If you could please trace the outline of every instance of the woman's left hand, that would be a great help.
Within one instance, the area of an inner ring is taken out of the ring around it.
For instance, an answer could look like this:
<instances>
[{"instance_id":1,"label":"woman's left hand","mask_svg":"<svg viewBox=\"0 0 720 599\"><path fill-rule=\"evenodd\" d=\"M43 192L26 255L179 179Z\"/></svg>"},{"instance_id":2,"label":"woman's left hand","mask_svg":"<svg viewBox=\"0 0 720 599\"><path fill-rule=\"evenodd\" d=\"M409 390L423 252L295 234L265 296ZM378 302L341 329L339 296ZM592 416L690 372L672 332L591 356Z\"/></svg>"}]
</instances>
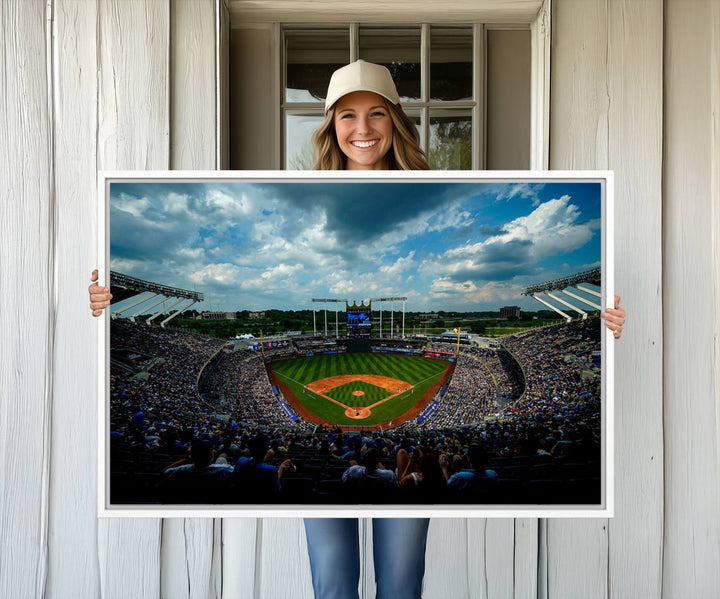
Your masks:
<instances>
[{"instance_id":1,"label":"woman's left hand","mask_svg":"<svg viewBox=\"0 0 720 599\"><path fill-rule=\"evenodd\" d=\"M601 316L605 321L606 327L612 331L615 339L619 339L622 333L626 315L625 310L620 307L620 297L616 295L614 298L614 308L608 308Z\"/></svg>"}]
</instances>

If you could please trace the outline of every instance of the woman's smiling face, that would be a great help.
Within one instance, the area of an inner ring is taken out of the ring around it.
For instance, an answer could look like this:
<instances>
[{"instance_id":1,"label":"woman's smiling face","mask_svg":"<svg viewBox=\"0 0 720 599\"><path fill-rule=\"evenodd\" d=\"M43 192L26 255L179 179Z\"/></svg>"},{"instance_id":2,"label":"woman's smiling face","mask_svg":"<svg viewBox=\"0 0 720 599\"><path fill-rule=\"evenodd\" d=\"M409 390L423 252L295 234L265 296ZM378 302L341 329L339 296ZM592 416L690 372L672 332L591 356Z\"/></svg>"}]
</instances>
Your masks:
<instances>
[{"instance_id":1,"label":"woman's smiling face","mask_svg":"<svg viewBox=\"0 0 720 599\"><path fill-rule=\"evenodd\" d=\"M334 119L334 127L340 149L347 158L346 170L384 170L388 168L387 153L391 150L393 126L385 98L375 93L367 91L357 91L348 94L339 99L335 106Z\"/></svg>"}]
</instances>

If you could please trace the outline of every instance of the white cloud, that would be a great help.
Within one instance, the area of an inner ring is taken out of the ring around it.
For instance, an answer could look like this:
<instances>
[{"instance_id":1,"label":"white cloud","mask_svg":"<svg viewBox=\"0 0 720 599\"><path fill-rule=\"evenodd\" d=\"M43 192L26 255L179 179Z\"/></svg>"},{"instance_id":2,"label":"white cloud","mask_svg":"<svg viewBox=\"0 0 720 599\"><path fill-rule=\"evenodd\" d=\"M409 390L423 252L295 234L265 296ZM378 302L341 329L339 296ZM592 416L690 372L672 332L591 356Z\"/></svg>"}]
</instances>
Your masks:
<instances>
[{"instance_id":1,"label":"white cloud","mask_svg":"<svg viewBox=\"0 0 720 599\"><path fill-rule=\"evenodd\" d=\"M428 231L441 231L450 228L459 228L471 225L474 221L470 212L458 210L457 205L450 206L444 211L437 213L433 219L429 219L428 224Z\"/></svg>"},{"instance_id":2,"label":"white cloud","mask_svg":"<svg viewBox=\"0 0 720 599\"><path fill-rule=\"evenodd\" d=\"M378 254L390 251L394 251L397 245L405 241L409 238L431 232L436 232L454 228L466 227L474 222L471 213L459 209L460 201L447 206L442 206L420 213L413 218L399 224L393 229L376 238L369 244L362 244L358 246L358 251L370 254Z\"/></svg>"},{"instance_id":3,"label":"white cloud","mask_svg":"<svg viewBox=\"0 0 720 599\"><path fill-rule=\"evenodd\" d=\"M377 272L351 273L347 271L334 272L323 279L313 281L322 287L326 286L332 294L352 300L366 299L370 297L379 297L403 295L407 296L406 290L402 288L401 280L391 277L382 276Z\"/></svg>"},{"instance_id":4,"label":"white cloud","mask_svg":"<svg viewBox=\"0 0 720 599\"><path fill-rule=\"evenodd\" d=\"M205 248L193 248L183 247L178 250L177 253L179 255L193 260L197 260L204 259L205 255Z\"/></svg>"},{"instance_id":5,"label":"white cloud","mask_svg":"<svg viewBox=\"0 0 720 599\"><path fill-rule=\"evenodd\" d=\"M277 213L269 214L253 226L250 237L255 243L251 248L251 253L235 258L238 263L262 267L266 265L282 263L301 266L308 270L328 271L340 267L342 260L337 253L338 244L336 234L327 231L327 217L324 211L316 210L309 214L291 213L286 218ZM298 220L292 220L296 215Z\"/></svg>"},{"instance_id":6,"label":"white cloud","mask_svg":"<svg viewBox=\"0 0 720 599\"><path fill-rule=\"evenodd\" d=\"M490 302L501 300L505 301L518 299L524 289L524 286L506 282L500 282L492 281L478 288L466 298L473 303Z\"/></svg>"},{"instance_id":7,"label":"white cloud","mask_svg":"<svg viewBox=\"0 0 720 599\"><path fill-rule=\"evenodd\" d=\"M123 193L116 198L113 198L112 203L112 209L114 209L129 213L136 218L144 219L145 212L153 205L147 198L136 198ZM152 222L147 223L152 225Z\"/></svg>"},{"instance_id":8,"label":"white cloud","mask_svg":"<svg viewBox=\"0 0 720 599\"><path fill-rule=\"evenodd\" d=\"M534 268L544 259L554 255L571 252L582 247L591 239L598 224L596 220L578 223L581 215L579 208L570 202L570 197L566 195L558 199L552 199L540 205L528 215L517 218L501 227L501 231L482 242L469 243L449 249L441 255L430 256L421 266L421 271L432 276L472 277L478 279L506 279Z\"/></svg>"},{"instance_id":9,"label":"white cloud","mask_svg":"<svg viewBox=\"0 0 720 599\"><path fill-rule=\"evenodd\" d=\"M415 254L415 250L411 250L406 257L399 257L393 264L380 266L379 271L391 276L397 276L414 266L413 258Z\"/></svg>"},{"instance_id":10,"label":"white cloud","mask_svg":"<svg viewBox=\"0 0 720 599\"><path fill-rule=\"evenodd\" d=\"M545 186L545 184L537 183L519 183L503 187L501 192L497 194L496 201L508 201L516 197L519 197L523 199L532 199L533 206L537 206L540 202L538 194Z\"/></svg>"},{"instance_id":11,"label":"white cloud","mask_svg":"<svg viewBox=\"0 0 720 599\"><path fill-rule=\"evenodd\" d=\"M301 264L292 266L281 263L276 266L267 268L260 276L262 279L269 280L285 279L297 273L304 268Z\"/></svg>"},{"instance_id":12,"label":"white cloud","mask_svg":"<svg viewBox=\"0 0 720 599\"><path fill-rule=\"evenodd\" d=\"M164 215L170 219L176 219L181 216L186 217L188 216L190 212L188 208L188 196L184 194L173 193L171 192L164 197L162 201L161 207Z\"/></svg>"},{"instance_id":13,"label":"white cloud","mask_svg":"<svg viewBox=\"0 0 720 599\"><path fill-rule=\"evenodd\" d=\"M480 286L470 280L459 282L447 277L441 277L434 280L430 288L430 294L433 299L453 299L458 305L473 305L490 302L506 301L518 298L524 289L524 286L506 282L499 282L493 281Z\"/></svg>"},{"instance_id":14,"label":"white cloud","mask_svg":"<svg viewBox=\"0 0 720 599\"><path fill-rule=\"evenodd\" d=\"M205 196L205 200L209 206L215 208L223 214L224 220L234 223L243 219L256 212L257 208L256 201L251 198L245 193L241 193L236 197L225 192L223 190L210 187Z\"/></svg>"},{"instance_id":15,"label":"white cloud","mask_svg":"<svg viewBox=\"0 0 720 599\"><path fill-rule=\"evenodd\" d=\"M302 222L305 226L297 236L298 243L305 251L314 252L327 252L335 250L338 247L336 233L332 232L327 229L327 215L325 211L315 210L309 215L310 223Z\"/></svg>"},{"instance_id":16,"label":"white cloud","mask_svg":"<svg viewBox=\"0 0 720 599\"><path fill-rule=\"evenodd\" d=\"M237 284L243 278L243 270L233 264L227 263L210 264L189 274L189 279L199 285L208 285L212 284L229 285Z\"/></svg>"},{"instance_id":17,"label":"white cloud","mask_svg":"<svg viewBox=\"0 0 720 599\"><path fill-rule=\"evenodd\" d=\"M240 282L240 288L246 290L250 289L251 290L264 288L266 287L266 283L262 278L245 277Z\"/></svg>"},{"instance_id":18,"label":"white cloud","mask_svg":"<svg viewBox=\"0 0 720 599\"><path fill-rule=\"evenodd\" d=\"M143 260L117 258L113 258L110 263L111 270L120 273L138 272L144 270L145 264Z\"/></svg>"},{"instance_id":19,"label":"white cloud","mask_svg":"<svg viewBox=\"0 0 720 599\"><path fill-rule=\"evenodd\" d=\"M366 273L361 273L351 274L345 271L339 277L333 276L329 278L338 278L335 282L330 283L329 290L334 294L341 296L345 296L352 301L355 297L359 299L371 297L382 293L382 289L377 278L374 274ZM344 274L348 278L342 278Z\"/></svg>"},{"instance_id":20,"label":"white cloud","mask_svg":"<svg viewBox=\"0 0 720 599\"><path fill-rule=\"evenodd\" d=\"M541 204L530 215L517 218L503 227L505 232L503 237L506 241L515 239L532 242L535 254L539 257L543 257L556 253L565 253L583 246L593 236L592 229L595 221L579 224L575 224L580 216L580 209L575 205L570 203L570 196L565 195L558 199L553 199Z\"/></svg>"},{"instance_id":21,"label":"white cloud","mask_svg":"<svg viewBox=\"0 0 720 599\"><path fill-rule=\"evenodd\" d=\"M471 281L458 282L454 281L448 277L440 277L432 282L430 289L431 293L466 293L476 291L477 289L476 285Z\"/></svg>"}]
</instances>

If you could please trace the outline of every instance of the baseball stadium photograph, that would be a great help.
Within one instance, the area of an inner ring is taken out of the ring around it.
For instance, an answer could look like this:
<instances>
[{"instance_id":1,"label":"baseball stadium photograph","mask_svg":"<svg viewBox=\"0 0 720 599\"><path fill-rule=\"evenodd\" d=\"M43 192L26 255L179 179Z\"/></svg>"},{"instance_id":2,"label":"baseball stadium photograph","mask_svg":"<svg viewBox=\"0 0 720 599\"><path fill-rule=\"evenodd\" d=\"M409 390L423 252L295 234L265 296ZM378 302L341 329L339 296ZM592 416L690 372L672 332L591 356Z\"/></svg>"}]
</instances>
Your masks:
<instances>
[{"instance_id":1,"label":"baseball stadium photograph","mask_svg":"<svg viewBox=\"0 0 720 599\"><path fill-rule=\"evenodd\" d=\"M106 338L106 376L101 417L106 508L193 509L326 506L421 506L430 509L605 509L607 501L607 393L604 373L602 313L606 291L603 219L606 179L589 177L493 179L485 177L344 180L336 178L182 177L170 172L166 177L109 176L105 181L109 255L107 279L113 295Z\"/></svg>"}]
</instances>

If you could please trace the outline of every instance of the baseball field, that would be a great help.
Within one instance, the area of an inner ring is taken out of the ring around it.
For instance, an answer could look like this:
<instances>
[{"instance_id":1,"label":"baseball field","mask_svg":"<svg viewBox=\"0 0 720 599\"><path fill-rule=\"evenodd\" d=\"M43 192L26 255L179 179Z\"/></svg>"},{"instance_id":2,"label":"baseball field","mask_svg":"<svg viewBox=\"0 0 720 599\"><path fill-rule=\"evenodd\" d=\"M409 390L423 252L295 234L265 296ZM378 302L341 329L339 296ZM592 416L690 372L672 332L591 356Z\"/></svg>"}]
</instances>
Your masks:
<instances>
[{"instance_id":1,"label":"baseball field","mask_svg":"<svg viewBox=\"0 0 720 599\"><path fill-rule=\"evenodd\" d=\"M270 379L279 386L285 396L306 419L319 423L368 426L392 422L396 424L419 412L429 401L437 390L450 363L444 360L382 353L345 353L300 358L273 363L268 366Z\"/></svg>"}]
</instances>

